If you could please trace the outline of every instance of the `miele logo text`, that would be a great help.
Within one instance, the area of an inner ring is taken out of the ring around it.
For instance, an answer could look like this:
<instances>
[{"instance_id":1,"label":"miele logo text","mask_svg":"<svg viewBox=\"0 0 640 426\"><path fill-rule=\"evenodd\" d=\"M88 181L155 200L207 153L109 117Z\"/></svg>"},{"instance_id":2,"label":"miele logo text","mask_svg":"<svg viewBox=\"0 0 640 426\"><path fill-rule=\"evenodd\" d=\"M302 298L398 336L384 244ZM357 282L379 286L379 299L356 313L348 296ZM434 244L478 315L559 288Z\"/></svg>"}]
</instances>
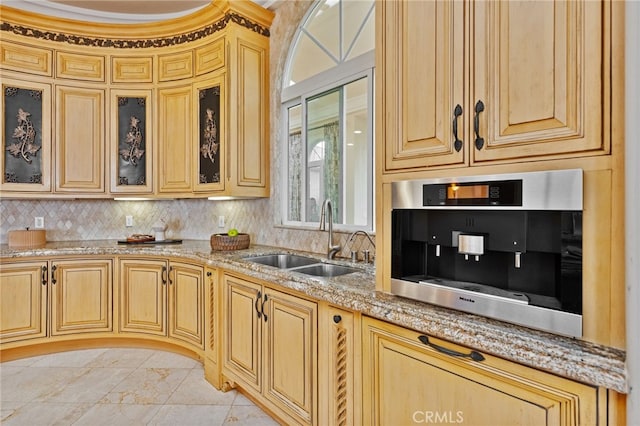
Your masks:
<instances>
[{"instance_id":1,"label":"miele logo text","mask_svg":"<svg viewBox=\"0 0 640 426\"><path fill-rule=\"evenodd\" d=\"M460 300L472 303L475 303L475 300L473 299L463 297L459 296L459 298Z\"/></svg>"}]
</instances>

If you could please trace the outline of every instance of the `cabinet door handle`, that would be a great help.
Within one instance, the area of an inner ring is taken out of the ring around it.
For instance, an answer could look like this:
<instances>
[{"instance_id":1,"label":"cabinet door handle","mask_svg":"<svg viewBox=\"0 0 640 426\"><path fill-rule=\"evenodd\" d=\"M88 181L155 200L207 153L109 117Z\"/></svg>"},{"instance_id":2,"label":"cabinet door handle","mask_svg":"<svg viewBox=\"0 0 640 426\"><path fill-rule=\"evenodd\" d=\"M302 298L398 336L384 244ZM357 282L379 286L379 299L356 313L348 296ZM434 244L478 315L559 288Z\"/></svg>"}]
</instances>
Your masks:
<instances>
[{"instance_id":1,"label":"cabinet door handle","mask_svg":"<svg viewBox=\"0 0 640 426\"><path fill-rule=\"evenodd\" d=\"M171 273L172 273L174 269L171 265L171 267L169 267L168 277L169 285L172 285L173 284L173 280L171 278Z\"/></svg>"},{"instance_id":2,"label":"cabinet door handle","mask_svg":"<svg viewBox=\"0 0 640 426\"><path fill-rule=\"evenodd\" d=\"M207 277L211 277L212 276L212 272L208 271L206 274Z\"/></svg>"},{"instance_id":3,"label":"cabinet door handle","mask_svg":"<svg viewBox=\"0 0 640 426\"><path fill-rule=\"evenodd\" d=\"M47 282L47 266L42 266L42 285L45 286L46 286Z\"/></svg>"},{"instance_id":4,"label":"cabinet door handle","mask_svg":"<svg viewBox=\"0 0 640 426\"><path fill-rule=\"evenodd\" d=\"M258 307L258 304L260 300L262 297L262 295L260 291L258 291L257 297L254 305L255 309L256 310L258 319L260 319L262 315Z\"/></svg>"},{"instance_id":5,"label":"cabinet door handle","mask_svg":"<svg viewBox=\"0 0 640 426\"><path fill-rule=\"evenodd\" d=\"M333 318L334 323L336 324L340 323L342 319L340 315L334 315Z\"/></svg>"},{"instance_id":6,"label":"cabinet door handle","mask_svg":"<svg viewBox=\"0 0 640 426\"><path fill-rule=\"evenodd\" d=\"M162 275L161 273L162 284L165 285L167 284L167 268L166 266L162 266Z\"/></svg>"},{"instance_id":7,"label":"cabinet door handle","mask_svg":"<svg viewBox=\"0 0 640 426\"><path fill-rule=\"evenodd\" d=\"M463 141L458 138L458 117L462 116L463 111L461 105L457 104L454 110L453 126L454 144L454 148L458 153L462 149L463 145Z\"/></svg>"},{"instance_id":8,"label":"cabinet door handle","mask_svg":"<svg viewBox=\"0 0 640 426\"><path fill-rule=\"evenodd\" d=\"M484 138L480 138L479 129L480 125L479 114L485 110L485 106L481 100L478 100L475 106L474 126L475 136L476 136L475 141L475 145L478 150L482 149L484 142Z\"/></svg>"},{"instance_id":9,"label":"cabinet door handle","mask_svg":"<svg viewBox=\"0 0 640 426\"><path fill-rule=\"evenodd\" d=\"M51 281L52 285L54 285L58 282L57 281L55 277L55 273L57 269L57 266L55 265L53 265L51 269Z\"/></svg>"},{"instance_id":10,"label":"cabinet door handle","mask_svg":"<svg viewBox=\"0 0 640 426\"><path fill-rule=\"evenodd\" d=\"M264 296L261 307L262 315L265 322L267 321L267 316L265 312L264 311L265 303L266 303L268 298L266 293Z\"/></svg>"},{"instance_id":11,"label":"cabinet door handle","mask_svg":"<svg viewBox=\"0 0 640 426\"><path fill-rule=\"evenodd\" d=\"M470 353L466 354L456 351L449 349L443 347L430 342L427 336L422 335L418 337L419 341L428 346L429 346L437 351L450 356L465 358L469 358L475 361L482 361L485 359L483 355L478 352L472 350Z\"/></svg>"}]
</instances>

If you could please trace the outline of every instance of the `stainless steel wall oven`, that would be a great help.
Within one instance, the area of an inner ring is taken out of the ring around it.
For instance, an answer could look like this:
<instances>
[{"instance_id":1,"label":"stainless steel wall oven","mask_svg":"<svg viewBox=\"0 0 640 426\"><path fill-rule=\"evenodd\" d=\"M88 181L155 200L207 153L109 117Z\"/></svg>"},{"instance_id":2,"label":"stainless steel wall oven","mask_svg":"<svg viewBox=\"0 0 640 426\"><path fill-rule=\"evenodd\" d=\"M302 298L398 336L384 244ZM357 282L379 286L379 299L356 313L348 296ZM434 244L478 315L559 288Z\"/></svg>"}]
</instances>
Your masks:
<instances>
[{"instance_id":1,"label":"stainless steel wall oven","mask_svg":"<svg viewBox=\"0 0 640 426\"><path fill-rule=\"evenodd\" d=\"M582 237L583 183L582 170L565 170L396 182L392 185L392 232L391 293L398 295L563 335L582 337Z\"/></svg>"}]
</instances>

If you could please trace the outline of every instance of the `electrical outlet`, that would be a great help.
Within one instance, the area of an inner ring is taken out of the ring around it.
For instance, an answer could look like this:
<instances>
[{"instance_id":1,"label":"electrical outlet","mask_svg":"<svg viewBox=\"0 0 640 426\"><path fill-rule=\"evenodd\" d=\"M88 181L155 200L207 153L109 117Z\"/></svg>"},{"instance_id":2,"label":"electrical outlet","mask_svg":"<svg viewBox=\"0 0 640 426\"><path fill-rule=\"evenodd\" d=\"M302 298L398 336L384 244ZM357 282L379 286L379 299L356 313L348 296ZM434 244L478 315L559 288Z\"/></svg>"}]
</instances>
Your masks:
<instances>
[{"instance_id":1,"label":"electrical outlet","mask_svg":"<svg viewBox=\"0 0 640 426\"><path fill-rule=\"evenodd\" d=\"M127 215L126 218L126 227L133 227L133 216Z\"/></svg>"},{"instance_id":2,"label":"electrical outlet","mask_svg":"<svg viewBox=\"0 0 640 426\"><path fill-rule=\"evenodd\" d=\"M44 227L44 218L42 217L35 217L35 228L38 229L43 229Z\"/></svg>"},{"instance_id":3,"label":"electrical outlet","mask_svg":"<svg viewBox=\"0 0 640 426\"><path fill-rule=\"evenodd\" d=\"M225 217L221 215L222 216L218 216L218 227L220 228L224 228L225 226Z\"/></svg>"}]
</instances>

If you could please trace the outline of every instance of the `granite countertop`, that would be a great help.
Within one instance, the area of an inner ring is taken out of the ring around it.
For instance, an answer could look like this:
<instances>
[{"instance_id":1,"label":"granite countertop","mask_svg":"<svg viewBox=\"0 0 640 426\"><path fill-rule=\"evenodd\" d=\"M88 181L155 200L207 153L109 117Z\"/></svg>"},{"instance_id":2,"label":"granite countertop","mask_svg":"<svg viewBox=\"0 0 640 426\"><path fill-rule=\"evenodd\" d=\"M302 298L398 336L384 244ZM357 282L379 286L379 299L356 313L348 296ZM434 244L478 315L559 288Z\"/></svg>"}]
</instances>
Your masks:
<instances>
[{"instance_id":1,"label":"granite countertop","mask_svg":"<svg viewBox=\"0 0 640 426\"><path fill-rule=\"evenodd\" d=\"M185 240L180 244L149 244L137 245L119 244L114 240L77 241L51 242L39 249L11 249L5 244L0 246L0 257L6 260L37 256L48 257L74 255L136 255L173 256L194 260L213 267L235 271L280 285L319 300L406 327L496 356L582 382L611 389L623 393L628 393L624 351L571 338L556 335L395 296L375 290L375 268L371 265L355 264L339 259L330 262L361 268L358 272L330 278L320 279L247 261L248 256L277 253L292 253L315 257L322 261L327 261L321 255L274 247L253 245L247 250L212 252L208 240Z\"/></svg>"}]
</instances>

